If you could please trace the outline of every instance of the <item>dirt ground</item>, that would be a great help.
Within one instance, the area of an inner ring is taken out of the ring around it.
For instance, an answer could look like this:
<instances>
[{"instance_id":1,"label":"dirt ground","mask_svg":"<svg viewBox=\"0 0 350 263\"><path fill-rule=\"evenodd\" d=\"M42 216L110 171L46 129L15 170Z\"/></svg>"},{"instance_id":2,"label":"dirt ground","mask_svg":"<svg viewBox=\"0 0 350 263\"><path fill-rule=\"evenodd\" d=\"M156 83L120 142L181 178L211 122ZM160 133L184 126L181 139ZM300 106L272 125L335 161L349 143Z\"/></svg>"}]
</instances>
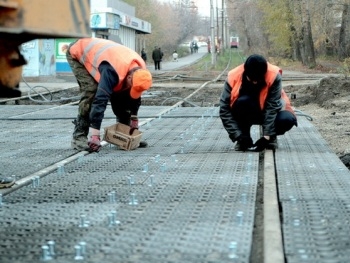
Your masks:
<instances>
[{"instance_id":1,"label":"dirt ground","mask_svg":"<svg viewBox=\"0 0 350 263\"><path fill-rule=\"evenodd\" d=\"M288 86L284 87L289 94L294 93L296 98L292 100L293 106L299 111L313 118L313 123L334 152L335 152L345 165L350 169L350 113L349 109L350 93L350 79L345 77L344 75L339 75L339 77L329 76L329 73L334 73L334 69L337 65L332 66L334 67L322 67L322 70L314 70L313 73L321 73L325 76L312 85L302 85ZM304 72L310 73L309 69Z\"/></svg>"},{"instance_id":2,"label":"dirt ground","mask_svg":"<svg viewBox=\"0 0 350 263\"><path fill-rule=\"evenodd\" d=\"M314 124L333 150L339 157L350 154L350 147L349 143L350 137L350 113L348 110L348 106L350 98L350 80L332 77L325 77L316 85L298 87L296 88L286 88L287 91L288 89L296 94L296 99L292 101L295 108L312 117Z\"/></svg>"}]
</instances>

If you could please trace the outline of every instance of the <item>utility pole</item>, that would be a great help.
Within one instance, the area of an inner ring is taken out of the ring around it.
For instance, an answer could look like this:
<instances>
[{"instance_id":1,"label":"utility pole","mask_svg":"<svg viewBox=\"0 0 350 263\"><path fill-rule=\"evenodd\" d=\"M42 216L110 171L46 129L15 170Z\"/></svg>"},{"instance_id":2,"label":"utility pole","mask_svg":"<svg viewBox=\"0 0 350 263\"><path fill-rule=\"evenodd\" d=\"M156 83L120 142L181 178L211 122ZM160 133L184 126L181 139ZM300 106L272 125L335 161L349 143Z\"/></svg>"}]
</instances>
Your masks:
<instances>
[{"instance_id":1,"label":"utility pole","mask_svg":"<svg viewBox=\"0 0 350 263\"><path fill-rule=\"evenodd\" d=\"M225 33L224 31L226 43L226 48L230 48L229 39L230 39L229 36L229 32L228 27L229 29L228 22L228 18L226 13L225 18Z\"/></svg>"},{"instance_id":2,"label":"utility pole","mask_svg":"<svg viewBox=\"0 0 350 263\"><path fill-rule=\"evenodd\" d=\"M213 67L215 64L215 40L214 23L214 15L213 0L210 0L210 10L211 28L211 40L210 45L211 55L211 63Z\"/></svg>"},{"instance_id":3,"label":"utility pole","mask_svg":"<svg viewBox=\"0 0 350 263\"><path fill-rule=\"evenodd\" d=\"M217 28L216 32L217 42L219 44L219 38L220 34L219 25L219 12L218 1L216 0L216 18ZM220 49L222 44L223 43L220 43ZM219 49L219 45L218 46Z\"/></svg>"},{"instance_id":4,"label":"utility pole","mask_svg":"<svg viewBox=\"0 0 350 263\"><path fill-rule=\"evenodd\" d=\"M221 13L222 17L221 15L222 21L221 20L222 24L222 38L221 36L222 40L221 38L222 44L222 49L223 51L226 47L226 44L224 36L224 0L222 0L222 8Z\"/></svg>"}]
</instances>

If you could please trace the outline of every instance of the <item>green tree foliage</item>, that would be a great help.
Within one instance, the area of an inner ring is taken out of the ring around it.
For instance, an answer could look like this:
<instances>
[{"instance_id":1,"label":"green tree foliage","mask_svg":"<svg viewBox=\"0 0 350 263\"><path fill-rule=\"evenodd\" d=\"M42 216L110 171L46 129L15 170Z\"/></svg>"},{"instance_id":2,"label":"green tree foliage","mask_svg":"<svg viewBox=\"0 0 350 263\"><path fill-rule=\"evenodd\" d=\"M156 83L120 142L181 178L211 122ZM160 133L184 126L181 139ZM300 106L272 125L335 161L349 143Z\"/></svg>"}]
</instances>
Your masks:
<instances>
[{"instance_id":1,"label":"green tree foliage","mask_svg":"<svg viewBox=\"0 0 350 263\"><path fill-rule=\"evenodd\" d=\"M238 35L240 39L240 47L244 49L246 53L259 53L270 56L289 58L300 61L311 67L315 65L315 56L330 55L341 58L345 58L350 55L350 20L349 12L350 0L225 0L228 20L230 26L229 35ZM171 56L172 51L181 43L192 40L193 36L197 35L206 20L201 20L195 9L191 0L174 1L162 2L158 0L123 0L136 8L136 16L151 23L152 27L152 34L144 36L146 44L146 51L150 53L155 45L161 46L167 56Z\"/></svg>"},{"instance_id":2,"label":"green tree foliage","mask_svg":"<svg viewBox=\"0 0 350 263\"><path fill-rule=\"evenodd\" d=\"M268 36L269 41L274 54L273 55L292 56L292 49L293 27L294 29L293 20L293 15L288 7L286 0L269 0L267 5L266 0L258 0L258 4L264 14L262 24L265 32Z\"/></svg>"},{"instance_id":3,"label":"green tree foliage","mask_svg":"<svg viewBox=\"0 0 350 263\"><path fill-rule=\"evenodd\" d=\"M314 60L314 45L312 39L312 32L310 10L309 1L305 1L301 0L297 1L287 0L269 0L269 4L262 0L259 0L259 7L264 11L263 23L265 32L268 34L270 43L274 51L277 55L301 60L303 63L313 67L315 63Z\"/></svg>"}]
</instances>

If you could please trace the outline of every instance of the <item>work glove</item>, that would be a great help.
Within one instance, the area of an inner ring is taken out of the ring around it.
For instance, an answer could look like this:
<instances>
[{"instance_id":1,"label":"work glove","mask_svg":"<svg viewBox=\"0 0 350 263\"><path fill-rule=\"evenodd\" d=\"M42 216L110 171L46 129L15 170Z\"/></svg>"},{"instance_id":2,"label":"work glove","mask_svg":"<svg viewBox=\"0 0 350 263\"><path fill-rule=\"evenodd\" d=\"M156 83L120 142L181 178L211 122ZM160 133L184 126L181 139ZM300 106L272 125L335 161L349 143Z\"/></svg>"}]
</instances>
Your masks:
<instances>
[{"instance_id":1,"label":"work glove","mask_svg":"<svg viewBox=\"0 0 350 263\"><path fill-rule=\"evenodd\" d=\"M130 130L129 135L132 135L135 130L139 128L138 123L138 117L135 115L131 115L130 120Z\"/></svg>"},{"instance_id":2,"label":"work glove","mask_svg":"<svg viewBox=\"0 0 350 263\"><path fill-rule=\"evenodd\" d=\"M88 142L88 146L89 146L91 152L99 152L99 151L101 147L100 136L98 135L92 135L89 140Z\"/></svg>"},{"instance_id":3,"label":"work glove","mask_svg":"<svg viewBox=\"0 0 350 263\"><path fill-rule=\"evenodd\" d=\"M256 141L252 148L253 150L258 152L262 151L266 149L269 143L269 140L264 137L261 137L260 139Z\"/></svg>"},{"instance_id":4,"label":"work glove","mask_svg":"<svg viewBox=\"0 0 350 263\"><path fill-rule=\"evenodd\" d=\"M248 135L242 135L244 134L240 135L237 139L237 141L240 145L240 148L243 150L245 150L253 146L253 142L251 137Z\"/></svg>"},{"instance_id":5,"label":"work glove","mask_svg":"<svg viewBox=\"0 0 350 263\"><path fill-rule=\"evenodd\" d=\"M236 141L240 144L242 149L248 149L248 148L253 146L253 142L250 136L248 135L244 135L242 134L237 137L236 137L232 134L230 134L229 137L232 141L232 142L236 142Z\"/></svg>"}]
</instances>

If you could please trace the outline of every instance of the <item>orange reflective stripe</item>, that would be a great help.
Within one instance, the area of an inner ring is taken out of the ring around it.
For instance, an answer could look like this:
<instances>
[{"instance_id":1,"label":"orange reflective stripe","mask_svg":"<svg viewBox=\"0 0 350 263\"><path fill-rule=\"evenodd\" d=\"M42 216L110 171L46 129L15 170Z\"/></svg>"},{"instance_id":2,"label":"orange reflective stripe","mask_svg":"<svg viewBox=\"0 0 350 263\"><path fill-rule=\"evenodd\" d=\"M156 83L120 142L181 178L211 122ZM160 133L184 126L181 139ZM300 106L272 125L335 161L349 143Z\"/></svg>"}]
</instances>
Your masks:
<instances>
[{"instance_id":1,"label":"orange reflective stripe","mask_svg":"<svg viewBox=\"0 0 350 263\"><path fill-rule=\"evenodd\" d=\"M99 65L98 61L99 59L106 50L117 46L117 43L108 43L110 44L105 44L96 52L92 62L93 65ZM99 74L98 69L99 68L92 68L91 70L91 74L94 78Z\"/></svg>"},{"instance_id":2,"label":"orange reflective stripe","mask_svg":"<svg viewBox=\"0 0 350 263\"><path fill-rule=\"evenodd\" d=\"M267 85L264 87L260 93L260 99L259 97L260 107L262 109L264 109L265 103L268 93L269 90L273 83L276 78L276 77L280 70L279 67L276 66L269 63L268 64L267 72L265 75L265 81Z\"/></svg>"},{"instance_id":3,"label":"orange reflective stripe","mask_svg":"<svg viewBox=\"0 0 350 263\"><path fill-rule=\"evenodd\" d=\"M100 40L96 39L92 41L84 48L81 58L80 56L80 63L85 64L85 62L90 50L94 47L97 42L100 42L98 41Z\"/></svg>"},{"instance_id":4,"label":"orange reflective stripe","mask_svg":"<svg viewBox=\"0 0 350 263\"><path fill-rule=\"evenodd\" d=\"M98 83L100 79L100 74L98 70L99 65L104 61L108 62L116 71L118 75L119 79L118 86L114 87L114 91L120 90L123 84L123 81L128 73L132 68L138 67L146 69L146 65L143 59L134 51L124 46L109 40L94 38L84 38L78 40L75 44L71 46L70 51L72 57L80 62L84 66Z\"/></svg>"},{"instance_id":5,"label":"orange reflective stripe","mask_svg":"<svg viewBox=\"0 0 350 263\"><path fill-rule=\"evenodd\" d=\"M232 89L231 92L230 106L232 107L234 103L238 98L240 89L242 84L242 78L244 70L244 64L243 64L233 69L228 73L228 77L227 79L228 83ZM259 102L261 110L263 110L265 105L266 97L267 99L268 92L274 81L278 73L282 74L282 70L277 66L268 63L268 67L267 72L265 76L265 80L267 85L263 87L260 93ZM290 101L286 94L284 90L282 90L282 98L286 103L286 109L294 114Z\"/></svg>"},{"instance_id":6,"label":"orange reflective stripe","mask_svg":"<svg viewBox=\"0 0 350 263\"><path fill-rule=\"evenodd\" d=\"M230 106L232 107L233 104L237 99L239 95L239 91L242 83L242 75L244 71L244 66L243 64L231 70L228 74L228 82L232 89L231 91L231 95Z\"/></svg>"}]
</instances>

